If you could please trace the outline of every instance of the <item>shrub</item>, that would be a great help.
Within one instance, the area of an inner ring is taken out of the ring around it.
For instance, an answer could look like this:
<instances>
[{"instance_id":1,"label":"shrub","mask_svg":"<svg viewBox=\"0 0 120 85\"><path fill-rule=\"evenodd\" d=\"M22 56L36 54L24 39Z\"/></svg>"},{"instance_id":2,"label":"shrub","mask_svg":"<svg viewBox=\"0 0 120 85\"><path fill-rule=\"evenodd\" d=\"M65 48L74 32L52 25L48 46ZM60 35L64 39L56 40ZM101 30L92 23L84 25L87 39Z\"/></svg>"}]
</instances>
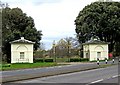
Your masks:
<instances>
[{"instance_id":1,"label":"shrub","mask_svg":"<svg viewBox=\"0 0 120 85\"><path fill-rule=\"evenodd\" d=\"M41 58L38 58L34 59L35 64L37 62L43 62L43 59Z\"/></svg>"},{"instance_id":2,"label":"shrub","mask_svg":"<svg viewBox=\"0 0 120 85\"><path fill-rule=\"evenodd\" d=\"M80 58L80 61L83 62L89 61L89 58Z\"/></svg>"},{"instance_id":3,"label":"shrub","mask_svg":"<svg viewBox=\"0 0 120 85\"><path fill-rule=\"evenodd\" d=\"M53 59L51 58L44 59L42 58L36 58L35 60L34 58L34 63L39 62L53 62Z\"/></svg>"},{"instance_id":4,"label":"shrub","mask_svg":"<svg viewBox=\"0 0 120 85\"><path fill-rule=\"evenodd\" d=\"M2 65L2 67L10 67L12 65L10 64L6 64Z\"/></svg>"},{"instance_id":5,"label":"shrub","mask_svg":"<svg viewBox=\"0 0 120 85\"><path fill-rule=\"evenodd\" d=\"M71 57L70 62L85 62L90 60L87 58L72 58Z\"/></svg>"},{"instance_id":6,"label":"shrub","mask_svg":"<svg viewBox=\"0 0 120 85\"><path fill-rule=\"evenodd\" d=\"M53 59L51 58L47 59L45 59L45 62L53 62Z\"/></svg>"},{"instance_id":7,"label":"shrub","mask_svg":"<svg viewBox=\"0 0 120 85\"><path fill-rule=\"evenodd\" d=\"M80 58L70 58L70 62L80 62Z\"/></svg>"}]
</instances>

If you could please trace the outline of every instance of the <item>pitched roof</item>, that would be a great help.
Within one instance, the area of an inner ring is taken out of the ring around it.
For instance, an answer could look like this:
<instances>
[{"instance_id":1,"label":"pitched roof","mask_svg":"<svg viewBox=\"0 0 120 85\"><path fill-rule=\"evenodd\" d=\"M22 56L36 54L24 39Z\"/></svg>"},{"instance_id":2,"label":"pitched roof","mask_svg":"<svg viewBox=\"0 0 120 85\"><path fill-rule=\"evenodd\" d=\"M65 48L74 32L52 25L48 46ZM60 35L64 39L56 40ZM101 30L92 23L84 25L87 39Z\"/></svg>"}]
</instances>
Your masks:
<instances>
[{"instance_id":1,"label":"pitched roof","mask_svg":"<svg viewBox=\"0 0 120 85\"><path fill-rule=\"evenodd\" d=\"M83 44L83 45L90 44L110 44L107 42L102 41L98 38L90 38L92 39L84 43Z\"/></svg>"},{"instance_id":2,"label":"pitched roof","mask_svg":"<svg viewBox=\"0 0 120 85\"><path fill-rule=\"evenodd\" d=\"M36 43L25 39L23 38L25 37L20 37L22 38L11 42L10 41L11 44L16 43L26 43L32 44Z\"/></svg>"}]
</instances>

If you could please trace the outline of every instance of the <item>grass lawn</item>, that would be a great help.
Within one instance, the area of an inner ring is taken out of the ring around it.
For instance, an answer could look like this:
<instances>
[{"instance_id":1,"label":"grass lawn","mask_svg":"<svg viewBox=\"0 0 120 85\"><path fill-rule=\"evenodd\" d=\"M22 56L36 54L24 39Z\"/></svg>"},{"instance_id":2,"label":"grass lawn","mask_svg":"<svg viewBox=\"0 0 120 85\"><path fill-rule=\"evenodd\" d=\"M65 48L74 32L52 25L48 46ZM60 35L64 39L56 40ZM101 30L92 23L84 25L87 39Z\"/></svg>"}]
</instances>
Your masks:
<instances>
[{"instance_id":1,"label":"grass lawn","mask_svg":"<svg viewBox=\"0 0 120 85\"><path fill-rule=\"evenodd\" d=\"M2 71L7 70L14 70L21 69L32 68L45 67L58 66L58 64L53 62L39 62L35 63L22 63L16 64L18 63L14 64L2 64L2 68L0 70L4 70ZM9 67L9 65L10 65L10 66Z\"/></svg>"}]
</instances>

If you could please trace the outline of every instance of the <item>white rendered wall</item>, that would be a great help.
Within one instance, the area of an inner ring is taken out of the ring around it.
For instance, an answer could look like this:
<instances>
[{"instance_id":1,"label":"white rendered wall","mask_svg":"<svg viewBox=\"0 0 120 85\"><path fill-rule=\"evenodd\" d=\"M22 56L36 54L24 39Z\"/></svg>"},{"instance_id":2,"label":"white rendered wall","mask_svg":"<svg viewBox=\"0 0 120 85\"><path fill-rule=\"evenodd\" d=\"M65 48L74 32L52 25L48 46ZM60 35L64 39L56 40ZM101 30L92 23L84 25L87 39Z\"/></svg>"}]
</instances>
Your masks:
<instances>
[{"instance_id":1,"label":"white rendered wall","mask_svg":"<svg viewBox=\"0 0 120 85\"><path fill-rule=\"evenodd\" d=\"M11 63L25 63L25 62L29 63L33 63L33 44L11 44ZM24 59L20 59L20 52L24 52L25 54Z\"/></svg>"},{"instance_id":2,"label":"white rendered wall","mask_svg":"<svg viewBox=\"0 0 120 85\"><path fill-rule=\"evenodd\" d=\"M104 60L106 58L108 59L108 44L98 44L98 45L96 44L85 45L83 47L84 58L86 58L86 51L89 50L90 53L89 54L90 55L90 61L97 60L97 52L101 52L101 57L99 58L100 60ZM87 47L87 49L86 48ZM88 46L88 47L87 46Z\"/></svg>"}]
</instances>

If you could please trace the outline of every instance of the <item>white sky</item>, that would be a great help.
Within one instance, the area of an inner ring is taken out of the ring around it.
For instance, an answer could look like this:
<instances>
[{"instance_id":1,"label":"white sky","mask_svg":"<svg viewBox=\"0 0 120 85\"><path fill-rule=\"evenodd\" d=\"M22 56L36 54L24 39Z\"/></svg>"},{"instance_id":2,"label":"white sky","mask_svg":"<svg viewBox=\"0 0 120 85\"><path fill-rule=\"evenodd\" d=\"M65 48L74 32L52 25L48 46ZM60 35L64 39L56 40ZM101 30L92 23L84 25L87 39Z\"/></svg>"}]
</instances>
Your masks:
<instances>
[{"instance_id":1,"label":"white sky","mask_svg":"<svg viewBox=\"0 0 120 85\"><path fill-rule=\"evenodd\" d=\"M59 40L62 38L71 37L75 37L75 28L74 21L76 18L78 14L84 7L92 2L94 2L97 0L5 0L1 2L6 2L10 5L8 6L12 8L18 7L22 9L24 13L25 13L29 16L30 16L34 19L35 25L35 26L38 30L42 30L42 34L43 34L41 42L43 42L45 44L45 48L48 49L50 49L54 40L58 41Z\"/></svg>"}]
</instances>

